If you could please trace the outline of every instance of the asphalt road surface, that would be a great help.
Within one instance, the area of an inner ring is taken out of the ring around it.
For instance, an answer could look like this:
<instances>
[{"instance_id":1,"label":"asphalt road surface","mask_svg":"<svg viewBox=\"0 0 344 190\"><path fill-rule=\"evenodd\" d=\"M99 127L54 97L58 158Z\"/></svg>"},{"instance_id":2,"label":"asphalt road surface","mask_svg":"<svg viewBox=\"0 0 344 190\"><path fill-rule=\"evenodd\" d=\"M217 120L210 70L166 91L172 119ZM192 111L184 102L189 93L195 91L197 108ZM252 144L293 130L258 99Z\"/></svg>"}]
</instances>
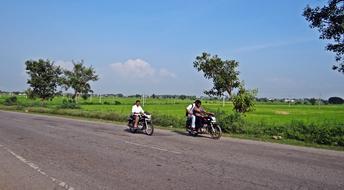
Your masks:
<instances>
[{"instance_id":1,"label":"asphalt road surface","mask_svg":"<svg viewBox=\"0 0 344 190\"><path fill-rule=\"evenodd\" d=\"M191 137L184 134L162 130L156 130L153 136L129 133L124 126L114 126L113 124L92 122L48 116L0 111L0 190L15 189L21 190L30 189L88 189L92 190L101 189L160 189L164 190L173 189L289 189L344 189L344 152L324 150L227 138L213 140L206 137Z\"/></svg>"}]
</instances>

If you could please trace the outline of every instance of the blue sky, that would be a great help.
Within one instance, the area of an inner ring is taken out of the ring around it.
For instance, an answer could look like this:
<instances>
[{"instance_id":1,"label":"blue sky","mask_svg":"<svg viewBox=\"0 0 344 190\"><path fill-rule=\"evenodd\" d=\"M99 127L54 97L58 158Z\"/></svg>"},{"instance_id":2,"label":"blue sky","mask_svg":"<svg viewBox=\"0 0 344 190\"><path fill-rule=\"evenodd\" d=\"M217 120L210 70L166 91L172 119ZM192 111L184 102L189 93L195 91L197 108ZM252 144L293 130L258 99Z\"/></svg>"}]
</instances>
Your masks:
<instances>
[{"instance_id":1,"label":"blue sky","mask_svg":"<svg viewBox=\"0 0 344 190\"><path fill-rule=\"evenodd\" d=\"M333 54L324 50L326 42L319 40L317 31L309 28L308 24L301 15L303 9L307 4L320 5L327 2L326 0L256 0L248 1L232 0L162 1L158 0L116 1L48 1L38 0L26 1L0 0L0 90L22 90L27 89L24 60L41 58L54 60L56 64L69 68L72 60L84 60L86 65L92 65L100 76L100 80L92 84L96 93L153 94L178 94L201 95L204 89L211 88L211 83L194 70L192 63L197 55L204 51L218 55L225 59L234 59L240 62L240 77L249 88L258 88L260 97L315 97L344 96L344 75L331 70L331 66L335 63Z\"/></svg>"}]
</instances>

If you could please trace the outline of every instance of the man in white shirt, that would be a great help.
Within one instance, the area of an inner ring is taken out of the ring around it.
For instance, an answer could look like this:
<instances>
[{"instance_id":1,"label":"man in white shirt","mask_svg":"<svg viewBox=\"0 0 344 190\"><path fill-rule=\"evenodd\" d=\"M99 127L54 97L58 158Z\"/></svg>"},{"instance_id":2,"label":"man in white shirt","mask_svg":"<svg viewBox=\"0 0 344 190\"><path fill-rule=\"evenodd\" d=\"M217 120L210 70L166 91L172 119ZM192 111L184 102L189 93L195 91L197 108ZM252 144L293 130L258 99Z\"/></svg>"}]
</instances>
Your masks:
<instances>
[{"instance_id":1,"label":"man in white shirt","mask_svg":"<svg viewBox=\"0 0 344 190\"><path fill-rule=\"evenodd\" d=\"M135 104L132 107L132 115L133 115L135 120L134 124L134 128L137 128L138 123L139 119L139 115L143 114L144 112L144 111L140 105L140 100L136 100Z\"/></svg>"},{"instance_id":2,"label":"man in white shirt","mask_svg":"<svg viewBox=\"0 0 344 190\"><path fill-rule=\"evenodd\" d=\"M196 118L193 112L194 109L196 105L194 104L196 103L193 103L189 105L186 109L186 117L187 115L188 119L191 119L191 127L194 131L195 127L195 122Z\"/></svg>"}]
</instances>

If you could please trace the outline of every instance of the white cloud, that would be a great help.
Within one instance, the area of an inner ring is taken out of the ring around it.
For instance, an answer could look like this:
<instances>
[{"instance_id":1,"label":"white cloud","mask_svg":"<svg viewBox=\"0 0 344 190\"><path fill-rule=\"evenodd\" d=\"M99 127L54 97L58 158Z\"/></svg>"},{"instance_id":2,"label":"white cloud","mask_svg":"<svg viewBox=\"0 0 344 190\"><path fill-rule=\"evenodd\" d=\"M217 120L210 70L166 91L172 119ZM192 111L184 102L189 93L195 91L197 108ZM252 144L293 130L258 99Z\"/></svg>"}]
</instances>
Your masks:
<instances>
[{"instance_id":1,"label":"white cloud","mask_svg":"<svg viewBox=\"0 0 344 190\"><path fill-rule=\"evenodd\" d=\"M169 77L174 78L177 76L175 74L171 72L166 69L162 68L164 69L160 69L158 74L160 75L158 76L165 77Z\"/></svg>"},{"instance_id":2,"label":"white cloud","mask_svg":"<svg viewBox=\"0 0 344 190\"><path fill-rule=\"evenodd\" d=\"M73 68L73 62L71 61L58 60L54 62L54 64L59 66L63 68L64 69L72 70Z\"/></svg>"},{"instance_id":3,"label":"white cloud","mask_svg":"<svg viewBox=\"0 0 344 190\"><path fill-rule=\"evenodd\" d=\"M116 63L110 64L111 69L116 73L123 77L131 79L141 79L145 78L145 79L149 78L166 77L174 78L175 74L171 72L166 69L162 68L158 70L154 68L147 62L141 59L130 59L123 63Z\"/></svg>"},{"instance_id":4,"label":"white cloud","mask_svg":"<svg viewBox=\"0 0 344 190\"><path fill-rule=\"evenodd\" d=\"M314 41L314 40L307 39L303 39L301 40L295 40L280 42L270 43L254 45L242 47L235 49L234 52L237 53L247 52L260 50L265 49L273 48L277 48L290 45L294 45Z\"/></svg>"}]
</instances>

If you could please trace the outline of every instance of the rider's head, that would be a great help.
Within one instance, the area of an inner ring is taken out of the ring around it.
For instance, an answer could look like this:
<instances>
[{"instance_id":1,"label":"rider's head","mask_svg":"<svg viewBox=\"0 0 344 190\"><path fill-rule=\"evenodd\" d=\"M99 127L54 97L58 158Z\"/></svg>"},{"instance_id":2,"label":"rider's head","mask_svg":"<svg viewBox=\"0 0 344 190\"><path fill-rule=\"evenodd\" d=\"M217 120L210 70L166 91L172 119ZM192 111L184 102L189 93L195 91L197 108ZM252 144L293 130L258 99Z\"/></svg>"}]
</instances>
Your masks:
<instances>
[{"instance_id":1,"label":"rider's head","mask_svg":"<svg viewBox=\"0 0 344 190\"><path fill-rule=\"evenodd\" d=\"M195 102L195 104L197 107L201 106L201 101L197 99Z\"/></svg>"},{"instance_id":2,"label":"rider's head","mask_svg":"<svg viewBox=\"0 0 344 190\"><path fill-rule=\"evenodd\" d=\"M138 106L140 105L140 100L136 100L135 104Z\"/></svg>"}]
</instances>

